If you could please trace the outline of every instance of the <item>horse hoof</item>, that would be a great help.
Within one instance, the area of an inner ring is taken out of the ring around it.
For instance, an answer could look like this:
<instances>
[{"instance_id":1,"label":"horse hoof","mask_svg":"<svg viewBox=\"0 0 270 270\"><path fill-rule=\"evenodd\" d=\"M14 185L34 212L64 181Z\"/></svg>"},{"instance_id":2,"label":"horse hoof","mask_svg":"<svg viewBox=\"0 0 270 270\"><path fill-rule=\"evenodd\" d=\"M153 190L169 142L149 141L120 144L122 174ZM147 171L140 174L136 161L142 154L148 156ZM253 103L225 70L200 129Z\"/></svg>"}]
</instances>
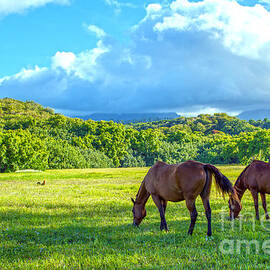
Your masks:
<instances>
[{"instance_id":1,"label":"horse hoof","mask_svg":"<svg viewBox=\"0 0 270 270\"><path fill-rule=\"evenodd\" d=\"M161 231L164 230L167 232L168 230L167 226L163 225L160 225L160 229Z\"/></svg>"},{"instance_id":2,"label":"horse hoof","mask_svg":"<svg viewBox=\"0 0 270 270\"><path fill-rule=\"evenodd\" d=\"M206 239L206 241L213 241L213 237L212 236L208 236L207 234Z\"/></svg>"}]
</instances>

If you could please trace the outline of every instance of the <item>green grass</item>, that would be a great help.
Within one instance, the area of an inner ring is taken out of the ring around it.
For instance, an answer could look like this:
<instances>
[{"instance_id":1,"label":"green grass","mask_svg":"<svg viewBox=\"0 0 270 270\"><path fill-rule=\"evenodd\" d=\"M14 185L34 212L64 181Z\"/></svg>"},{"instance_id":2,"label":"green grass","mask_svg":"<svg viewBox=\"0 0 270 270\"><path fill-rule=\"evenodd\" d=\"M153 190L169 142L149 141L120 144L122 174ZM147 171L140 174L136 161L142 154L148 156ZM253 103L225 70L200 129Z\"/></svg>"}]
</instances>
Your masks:
<instances>
[{"instance_id":1,"label":"green grass","mask_svg":"<svg viewBox=\"0 0 270 270\"><path fill-rule=\"evenodd\" d=\"M132 204L129 197L135 197L140 184L148 168L129 168L124 169L53 170L39 173L22 173L0 174L0 269L179 269L183 268L194 269L204 269L208 268L217 269L225 268L232 269L264 269L268 267L269 257L261 248L264 241L270 239L269 234L270 223L265 222L265 228L257 221L253 227L254 208L250 193L244 195L242 215L244 220L241 230L239 220L235 221L233 229L231 221L226 220L222 223L222 216L228 216L228 202L218 195L213 185L210 202L212 210L212 220L213 240L206 240L207 223L200 197L197 201L198 219L192 236L187 235L190 218L184 202L174 203L169 202L166 214L169 232L160 232L159 227L160 220L158 211L150 198L146 206L147 216L138 229L131 226L132 220ZM258 253L253 246L249 252L243 247L239 253L234 249L232 254L224 254L219 250L224 240L232 240L235 248L236 240L256 240L260 244ZM222 171L233 183L242 170L242 166L218 166ZM46 178L46 186L40 186L35 183ZM260 203L260 215L264 214Z\"/></svg>"}]
</instances>

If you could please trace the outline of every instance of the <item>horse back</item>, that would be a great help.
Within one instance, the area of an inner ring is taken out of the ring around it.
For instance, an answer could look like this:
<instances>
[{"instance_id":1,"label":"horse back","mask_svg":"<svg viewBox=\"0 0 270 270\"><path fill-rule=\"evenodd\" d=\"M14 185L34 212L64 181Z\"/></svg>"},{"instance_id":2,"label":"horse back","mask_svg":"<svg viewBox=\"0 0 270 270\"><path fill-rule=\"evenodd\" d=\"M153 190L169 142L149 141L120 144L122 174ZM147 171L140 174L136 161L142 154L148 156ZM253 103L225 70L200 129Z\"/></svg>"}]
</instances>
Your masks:
<instances>
[{"instance_id":1,"label":"horse back","mask_svg":"<svg viewBox=\"0 0 270 270\"><path fill-rule=\"evenodd\" d=\"M189 161L177 164L170 165L164 162L158 161L151 167L147 174L145 178L145 182L146 188L149 193L158 195L165 200L174 201L180 201L192 196L196 197L202 192L206 182L206 173L203 167L202 163L194 161Z\"/></svg>"},{"instance_id":2,"label":"horse back","mask_svg":"<svg viewBox=\"0 0 270 270\"><path fill-rule=\"evenodd\" d=\"M246 171L244 177L246 187L250 189L257 189L259 193L260 192L265 193L270 193L270 164L262 161L258 161L256 160L251 163L249 167Z\"/></svg>"}]
</instances>

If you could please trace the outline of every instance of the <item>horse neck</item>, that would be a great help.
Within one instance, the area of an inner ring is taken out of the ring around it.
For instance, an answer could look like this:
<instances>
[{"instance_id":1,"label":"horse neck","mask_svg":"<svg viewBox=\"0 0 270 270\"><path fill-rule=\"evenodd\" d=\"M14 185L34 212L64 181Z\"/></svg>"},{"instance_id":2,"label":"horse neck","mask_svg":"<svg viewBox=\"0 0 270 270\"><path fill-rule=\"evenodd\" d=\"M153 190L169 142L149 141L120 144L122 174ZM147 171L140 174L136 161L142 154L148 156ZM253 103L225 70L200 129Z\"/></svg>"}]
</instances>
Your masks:
<instances>
[{"instance_id":1,"label":"horse neck","mask_svg":"<svg viewBox=\"0 0 270 270\"><path fill-rule=\"evenodd\" d=\"M150 195L147 191L145 187L145 181L143 181L136 196L136 203L140 204L145 205Z\"/></svg>"},{"instance_id":2,"label":"horse neck","mask_svg":"<svg viewBox=\"0 0 270 270\"><path fill-rule=\"evenodd\" d=\"M243 177L241 177L238 179L237 180L234 186L234 187L237 193L239 199L241 202L241 198L243 197L243 195L247 188L245 186L243 182L244 182L243 179Z\"/></svg>"}]
</instances>

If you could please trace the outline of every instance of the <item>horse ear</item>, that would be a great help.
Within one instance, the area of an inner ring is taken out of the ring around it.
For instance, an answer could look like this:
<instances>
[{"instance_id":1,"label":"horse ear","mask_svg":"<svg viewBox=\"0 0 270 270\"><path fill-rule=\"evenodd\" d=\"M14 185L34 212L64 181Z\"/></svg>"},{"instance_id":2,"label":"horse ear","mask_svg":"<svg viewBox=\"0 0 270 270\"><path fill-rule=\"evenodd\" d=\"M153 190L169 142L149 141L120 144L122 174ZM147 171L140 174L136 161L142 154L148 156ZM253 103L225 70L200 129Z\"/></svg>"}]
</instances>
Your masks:
<instances>
[{"instance_id":1,"label":"horse ear","mask_svg":"<svg viewBox=\"0 0 270 270\"><path fill-rule=\"evenodd\" d=\"M135 202L133 198L131 198L132 203L135 204Z\"/></svg>"}]
</instances>

